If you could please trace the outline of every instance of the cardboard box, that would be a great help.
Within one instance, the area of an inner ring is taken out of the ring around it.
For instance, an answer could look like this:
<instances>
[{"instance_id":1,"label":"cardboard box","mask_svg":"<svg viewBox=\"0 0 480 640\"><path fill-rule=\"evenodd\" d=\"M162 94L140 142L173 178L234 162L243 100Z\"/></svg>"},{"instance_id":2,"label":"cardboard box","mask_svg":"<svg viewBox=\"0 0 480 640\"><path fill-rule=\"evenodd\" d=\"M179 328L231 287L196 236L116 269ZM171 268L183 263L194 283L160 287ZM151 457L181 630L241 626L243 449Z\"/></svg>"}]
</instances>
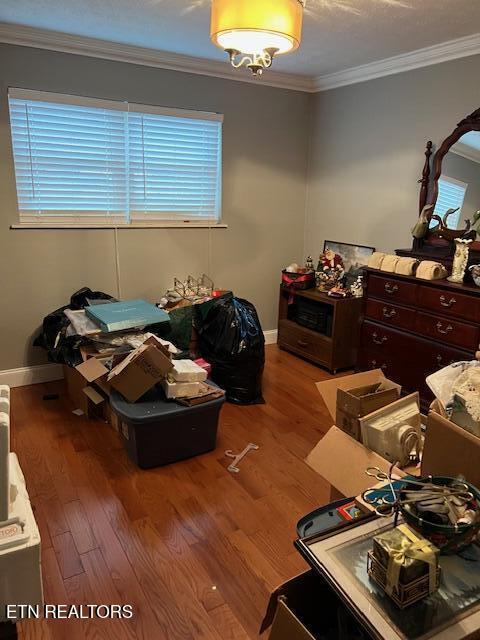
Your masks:
<instances>
[{"instance_id":1,"label":"cardboard box","mask_svg":"<svg viewBox=\"0 0 480 640\"><path fill-rule=\"evenodd\" d=\"M325 402L330 413L335 419L335 425L360 442L362 441L361 430L359 419L397 400L400 396L401 386L386 378L380 369L333 379L317 383L317 387Z\"/></svg>"},{"instance_id":2,"label":"cardboard box","mask_svg":"<svg viewBox=\"0 0 480 640\"><path fill-rule=\"evenodd\" d=\"M98 358L91 357L75 367L75 370L79 372L85 380L89 383L97 381L104 377L106 381L109 371L102 363Z\"/></svg>"},{"instance_id":3,"label":"cardboard box","mask_svg":"<svg viewBox=\"0 0 480 640\"><path fill-rule=\"evenodd\" d=\"M108 381L112 387L118 391L130 402L135 402L157 383L161 381L164 377L173 367L171 360L156 344L150 343L148 344L144 343L140 347L129 354L121 363L111 370L108 376Z\"/></svg>"},{"instance_id":4,"label":"cardboard box","mask_svg":"<svg viewBox=\"0 0 480 640\"><path fill-rule=\"evenodd\" d=\"M362 442L362 436L359 419L397 400L400 394L400 390L397 385L388 388L384 388L382 381L373 384L346 390L338 389L337 396L336 419L336 425L357 440ZM385 378L385 385L393 385L395 384Z\"/></svg>"},{"instance_id":5,"label":"cardboard box","mask_svg":"<svg viewBox=\"0 0 480 640\"><path fill-rule=\"evenodd\" d=\"M266 613L260 629L260 635L270 628L269 640L316 640L316 636L307 629L308 619L312 619L312 627L319 623L326 616L327 606L334 596L319 575L311 570L299 575L284 583L271 594ZM331 606L331 615L336 615Z\"/></svg>"},{"instance_id":6,"label":"cardboard box","mask_svg":"<svg viewBox=\"0 0 480 640\"><path fill-rule=\"evenodd\" d=\"M438 411L438 406L434 403L428 415L422 463L422 475L436 475L454 477L458 475L462 475L473 485L480 488L480 439L442 416Z\"/></svg>"},{"instance_id":7,"label":"cardboard box","mask_svg":"<svg viewBox=\"0 0 480 640\"><path fill-rule=\"evenodd\" d=\"M156 346L161 352L171 359L172 355L176 355L180 353L179 349L169 341L162 339L153 334L150 334L143 344Z\"/></svg>"},{"instance_id":8,"label":"cardboard box","mask_svg":"<svg viewBox=\"0 0 480 640\"><path fill-rule=\"evenodd\" d=\"M66 383L68 396L74 408L82 410L86 417L107 420L106 411L109 404L105 401L108 396L107 394L101 395L98 390L96 383L89 384L84 376L75 368L63 365L64 378ZM95 397L95 403L89 396ZM98 400L100 395L103 401ZM96 391L93 395L91 390Z\"/></svg>"},{"instance_id":9,"label":"cardboard box","mask_svg":"<svg viewBox=\"0 0 480 640\"><path fill-rule=\"evenodd\" d=\"M365 473L367 467L377 467L386 473L390 470L391 463L368 449L335 426L332 427L308 455L306 461L309 466L326 480L333 488L330 495L331 501L344 497L354 497L376 484L376 480Z\"/></svg>"},{"instance_id":10,"label":"cardboard box","mask_svg":"<svg viewBox=\"0 0 480 640\"><path fill-rule=\"evenodd\" d=\"M349 611L345 602L337 594L328 582L314 570L309 570L289 580L276 589L271 595L265 616L260 629L260 635L270 628L269 640L323 640L327 638L349 640L366 636L360 631L358 622Z\"/></svg>"},{"instance_id":11,"label":"cardboard box","mask_svg":"<svg viewBox=\"0 0 480 640\"><path fill-rule=\"evenodd\" d=\"M371 451L341 429L336 426L332 427L314 448L306 458L306 462L331 485L330 500L335 500L345 497L354 497L376 484L376 480L366 474L366 468L371 467L377 467L387 474L392 464L379 455ZM336 416L337 394L338 389L346 390L353 389L378 383L391 383L400 392L400 387L385 378L381 370L373 370L317 383L317 388L325 403L332 418L332 424ZM400 477L406 474L402 470L395 468L394 473Z\"/></svg>"}]
</instances>

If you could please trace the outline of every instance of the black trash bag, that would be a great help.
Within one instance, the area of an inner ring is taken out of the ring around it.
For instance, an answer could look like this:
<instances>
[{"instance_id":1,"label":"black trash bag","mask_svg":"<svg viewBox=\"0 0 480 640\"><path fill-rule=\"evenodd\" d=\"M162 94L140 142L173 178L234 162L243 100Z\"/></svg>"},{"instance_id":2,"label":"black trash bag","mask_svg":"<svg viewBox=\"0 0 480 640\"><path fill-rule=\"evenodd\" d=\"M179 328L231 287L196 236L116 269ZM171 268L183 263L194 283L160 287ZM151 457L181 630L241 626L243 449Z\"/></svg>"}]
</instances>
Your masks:
<instances>
[{"instance_id":1,"label":"black trash bag","mask_svg":"<svg viewBox=\"0 0 480 640\"><path fill-rule=\"evenodd\" d=\"M48 359L52 362L74 366L80 364L82 360L79 350L80 345L89 342L80 336L66 336L66 330L70 322L63 312L66 309L79 310L88 305L88 300L97 300L102 299L111 300L115 300L113 297L102 292L93 291L85 287L71 295L70 304L62 307L50 313L44 318L41 332L34 340L33 345L43 348L48 351Z\"/></svg>"},{"instance_id":2,"label":"black trash bag","mask_svg":"<svg viewBox=\"0 0 480 640\"><path fill-rule=\"evenodd\" d=\"M205 316L199 309L196 318L196 325L199 336L199 349L202 357L212 365L212 380L226 391L226 399L230 402L240 404L257 404L264 403L262 392L262 378L265 360L265 342L263 333L255 307L250 302L235 297L231 294L226 294L213 303L205 303L211 305Z\"/></svg>"}]
</instances>

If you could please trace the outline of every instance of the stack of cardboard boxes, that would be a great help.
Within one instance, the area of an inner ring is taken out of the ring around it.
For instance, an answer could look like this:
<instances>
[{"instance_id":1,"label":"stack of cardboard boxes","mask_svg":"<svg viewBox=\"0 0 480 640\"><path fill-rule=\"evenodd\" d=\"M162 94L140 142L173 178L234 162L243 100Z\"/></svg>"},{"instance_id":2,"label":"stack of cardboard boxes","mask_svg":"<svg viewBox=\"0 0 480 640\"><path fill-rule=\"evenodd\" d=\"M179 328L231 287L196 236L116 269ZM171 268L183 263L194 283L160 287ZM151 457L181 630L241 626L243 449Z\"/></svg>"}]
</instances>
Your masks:
<instances>
[{"instance_id":1,"label":"stack of cardboard boxes","mask_svg":"<svg viewBox=\"0 0 480 640\"><path fill-rule=\"evenodd\" d=\"M200 359L200 364L191 360L172 360L172 356L177 354L178 350L174 345L150 333L142 344L127 355L119 356L117 365L110 369L106 368L108 358L87 348L81 348L83 362L74 368L63 366L69 396L73 404L88 417L100 417L115 426L116 419L110 408L108 400L112 388L118 391L130 402L136 402L150 389L158 384L162 386L168 399L184 398L201 396L205 386L204 382L208 375L209 365Z\"/></svg>"}]
</instances>

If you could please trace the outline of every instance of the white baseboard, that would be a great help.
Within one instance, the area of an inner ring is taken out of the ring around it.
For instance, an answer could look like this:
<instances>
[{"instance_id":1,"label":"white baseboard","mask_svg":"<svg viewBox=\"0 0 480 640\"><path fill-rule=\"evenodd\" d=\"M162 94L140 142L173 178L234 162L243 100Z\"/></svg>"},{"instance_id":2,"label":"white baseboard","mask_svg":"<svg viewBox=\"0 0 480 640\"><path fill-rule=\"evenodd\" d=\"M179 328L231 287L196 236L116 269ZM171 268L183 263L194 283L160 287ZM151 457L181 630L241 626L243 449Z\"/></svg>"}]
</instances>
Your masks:
<instances>
[{"instance_id":1,"label":"white baseboard","mask_svg":"<svg viewBox=\"0 0 480 640\"><path fill-rule=\"evenodd\" d=\"M63 371L61 365L49 363L51 364L40 365L0 371L0 385L7 385L11 387L20 387L32 384L43 383L58 380L63 378ZM268 330L264 331L265 341L267 345L277 343L277 330Z\"/></svg>"},{"instance_id":2,"label":"white baseboard","mask_svg":"<svg viewBox=\"0 0 480 640\"><path fill-rule=\"evenodd\" d=\"M266 330L268 331L264 331L265 343L265 344L269 345L270 344L275 344L277 343L278 331L276 330Z\"/></svg>"},{"instance_id":3,"label":"white baseboard","mask_svg":"<svg viewBox=\"0 0 480 640\"><path fill-rule=\"evenodd\" d=\"M51 364L40 365L0 371L0 383L12 387L19 387L32 384L43 383L61 379L63 378L63 371L61 365L49 363Z\"/></svg>"}]
</instances>

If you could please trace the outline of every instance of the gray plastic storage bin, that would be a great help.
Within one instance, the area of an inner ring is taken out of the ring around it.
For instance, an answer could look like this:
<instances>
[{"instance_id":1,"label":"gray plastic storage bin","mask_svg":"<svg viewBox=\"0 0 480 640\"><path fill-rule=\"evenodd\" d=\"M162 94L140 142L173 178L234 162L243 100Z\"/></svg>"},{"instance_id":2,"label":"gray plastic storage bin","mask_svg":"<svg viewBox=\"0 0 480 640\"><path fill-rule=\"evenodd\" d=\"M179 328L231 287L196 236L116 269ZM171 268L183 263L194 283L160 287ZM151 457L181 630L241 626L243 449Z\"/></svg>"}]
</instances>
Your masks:
<instances>
[{"instance_id":1,"label":"gray plastic storage bin","mask_svg":"<svg viewBox=\"0 0 480 640\"><path fill-rule=\"evenodd\" d=\"M154 388L134 404L127 402L120 393L113 390L110 399L111 407L120 420L120 434L129 457L142 469L146 469L165 465L213 450L216 445L219 414L225 400L223 397L192 407L187 407L166 400L162 390Z\"/></svg>"}]
</instances>

